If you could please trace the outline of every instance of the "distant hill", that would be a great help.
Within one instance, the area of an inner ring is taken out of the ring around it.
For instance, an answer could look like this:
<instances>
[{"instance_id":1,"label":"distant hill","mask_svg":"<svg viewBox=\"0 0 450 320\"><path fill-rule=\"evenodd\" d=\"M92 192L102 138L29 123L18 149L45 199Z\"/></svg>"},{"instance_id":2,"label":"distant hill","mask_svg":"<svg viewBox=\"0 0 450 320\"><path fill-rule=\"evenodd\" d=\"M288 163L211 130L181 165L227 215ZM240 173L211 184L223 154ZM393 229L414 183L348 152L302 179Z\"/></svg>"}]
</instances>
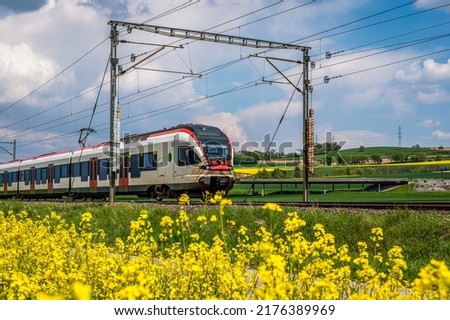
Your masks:
<instances>
[{"instance_id":1,"label":"distant hill","mask_svg":"<svg viewBox=\"0 0 450 320\"><path fill-rule=\"evenodd\" d=\"M368 147L360 148L342 149L338 152L342 155L346 155L350 156L357 155L366 155L370 156L374 154L378 154L382 156L388 156L399 153L411 154L424 153L428 155L436 155L438 150L433 148L417 147L398 147L381 146L377 147ZM450 151L442 151L442 153L450 153Z\"/></svg>"},{"instance_id":2,"label":"distant hill","mask_svg":"<svg viewBox=\"0 0 450 320\"><path fill-rule=\"evenodd\" d=\"M346 159L345 163L360 164L368 163L372 161L379 162L417 162L433 160L441 160L450 159L450 149L443 149L423 147L398 147L380 146L378 147L362 147L358 148L344 149L334 152L322 153L316 154L316 159L325 159L324 156L330 156L336 158L337 160Z\"/></svg>"}]
</instances>

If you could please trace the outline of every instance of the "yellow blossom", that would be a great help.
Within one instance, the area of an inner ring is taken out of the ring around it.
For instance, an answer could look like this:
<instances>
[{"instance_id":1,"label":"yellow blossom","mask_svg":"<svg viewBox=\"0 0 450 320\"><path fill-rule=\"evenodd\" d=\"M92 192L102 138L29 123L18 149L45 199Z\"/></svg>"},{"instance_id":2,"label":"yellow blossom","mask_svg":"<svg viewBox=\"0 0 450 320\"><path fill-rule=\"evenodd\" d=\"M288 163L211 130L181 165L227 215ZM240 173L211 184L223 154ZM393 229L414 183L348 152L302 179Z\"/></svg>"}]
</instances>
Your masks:
<instances>
[{"instance_id":1,"label":"yellow blossom","mask_svg":"<svg viewBox=\"0 0 450 320\"><path fill-rule=\"evenodd\" d=\"M267 203L261 208L265 209L275 212L281 212L283 211L281 207L281 206L277 205L279 204L273 203Z\"/></svg>"}]
</instances>

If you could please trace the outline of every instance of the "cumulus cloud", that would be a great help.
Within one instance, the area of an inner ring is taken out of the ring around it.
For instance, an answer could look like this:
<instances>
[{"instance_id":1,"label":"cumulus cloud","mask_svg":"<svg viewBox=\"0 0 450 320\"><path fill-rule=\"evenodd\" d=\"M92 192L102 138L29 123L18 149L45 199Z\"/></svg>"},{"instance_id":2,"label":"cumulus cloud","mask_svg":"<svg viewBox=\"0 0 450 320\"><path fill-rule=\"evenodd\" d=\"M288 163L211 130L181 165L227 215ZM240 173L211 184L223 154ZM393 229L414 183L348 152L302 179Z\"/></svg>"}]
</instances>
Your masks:
<instances>
[{"instance_id":1,"label":"cumulus cloud","mask_svg":"<svg viewBox=\"0 0 450 320\"><path fill-rule=\"evenodd\" d=\"M441 125L441 122L439 121L435 121L431 119L427 119L417 124L417 126L425 128L433 127Z\"/></svg>"},{"instance_id":2,"label":"cumulus cloud","mask_svg":"<svg viewBox=\"0 0 450 320\"><path fill-rule=\"evenodd\" d=\"M0 87L0 103L7 103L12 102L21 98L28 94L37 87L41 85L55 74L58 67L55 62L50 59L38 55L28 44L22 43L13 46L0 42L0 83L3 83Z\"/></svg>"},{"instance_id":3,"label":"cumulus cloud","mask_svg":"<svg viewBox=\"0 0 450 320\"><path fill-rule=\"evenodd\" d=\"M395 77L398 80L408 83L424 83L422 82L431 83L442 83L450 80L450 59L448 59L446 63L440 63L432 59L427 59L422 63L415 61L408 66L396 72Z\"/></svg>"},{"instance_id":4,"label":"cumulus cloud","mask_svg":"<svg viewBox=\"0 0 450 320\"><path fill-rule=\"evenodd\" d=\"M218 127L226 133L232 141L238 142L241 144L249 139L248 138L242 125L242 119L238 116L232 114L228 112L222 112L213 114L205 115L197 115L193 117L194 121L195 122Z\"/></svg>"},{"instance_id":5,"label":"cumulus cloud","mask_svg":"<svg viewBox=\"0 0 450 320\"><path fill-rule=\"evenodd\" d=\"M450 132L445 132L440 130L436 130L432 133L432 137L435 138L442 140L450 140Z\"/></svg>"},{"instance_id":6,"label":"cumulus cloud","mask_svg":"<svg viewBox=\"0 0 450 320\"><path fill-rule=\"evenodd\" d=\"M435 87L433 91L429 92L427 92L419 91L417 95L419 101L420 101L426 104L434 104L442 102L450 101L450 93L446 90L444 89L439 87Z\"/></svg>"}]
</instances>

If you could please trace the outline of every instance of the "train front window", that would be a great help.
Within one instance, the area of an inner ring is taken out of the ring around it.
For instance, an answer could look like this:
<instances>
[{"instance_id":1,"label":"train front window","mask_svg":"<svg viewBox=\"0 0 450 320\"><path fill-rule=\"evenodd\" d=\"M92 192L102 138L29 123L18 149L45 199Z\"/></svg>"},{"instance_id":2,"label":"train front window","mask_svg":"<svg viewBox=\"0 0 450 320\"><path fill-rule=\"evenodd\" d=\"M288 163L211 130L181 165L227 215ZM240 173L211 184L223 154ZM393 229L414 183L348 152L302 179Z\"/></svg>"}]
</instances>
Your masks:
<instances>
[{"instance_id":1,"label":"train front window","mask_svg":"<svg viewBox=\"0 0 450 320\"><path fill-rule=\"evenodd\" d=\"M223 161L232 159L231 158L230 151L228 147L227 143L209 142L208 142L203 145L203 147L207 156L209 160L217 161L218 160Z\"/></svg>"},{"instance_id":2,"label":"train front window","mask_svg":"<svg viewBox=\"0 0 450 320\"><path fill-rule=\"evenodd\" d=\"M200 158L193 148L192 147L184 146L180 146L178 149L178 161L177 161L179 166L193 165L201 162Z\"/></svg>"}]
</instances>

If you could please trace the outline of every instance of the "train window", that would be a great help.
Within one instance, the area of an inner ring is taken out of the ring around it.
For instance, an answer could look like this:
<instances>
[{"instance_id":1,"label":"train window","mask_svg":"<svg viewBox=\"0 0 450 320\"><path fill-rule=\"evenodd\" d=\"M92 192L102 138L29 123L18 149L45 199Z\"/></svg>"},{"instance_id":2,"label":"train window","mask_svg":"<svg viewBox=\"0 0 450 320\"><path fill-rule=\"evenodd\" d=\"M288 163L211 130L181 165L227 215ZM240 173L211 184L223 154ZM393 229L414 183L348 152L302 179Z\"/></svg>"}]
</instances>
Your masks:
<instances>
[{"instance_id":1,"label":"train window","mask_svg":"<svg viewBox=\"0 0 450 320\"><path fill-rule=\"evenodd\" d=\"M140 155L138 154L135 154L131 155L131 160L130 177L133 178L139 178L140 176L140 165L139 167L140 161ZM143 160L143 155L142 158Z\"/></svg>"},{"instance_id":2,"label":"train window","mask_svg":"<svg viewBox=\"0 0 450 320\"><path fill-rule=\"evenodd\" d=\"M25 170L24 173L24 179L25 185L29 185L30 181L30 170Z\"/></svg>"},{"instance_id":3,"label":"train window","mask_svg":"<svg viewBox=\"0 0 450 320\"><path fill-rule=\"evenodd\" d=\"M72 177L79 177L80 175L80 163L73 163L72 166Z\"/></svg>"},{"instance_id":4,"label":"train window","mask_svg":"<svg viewBox=\"0 0 450 320\"><path fill-rule=\"evenodd\" d=\"M178 149L178 165L180 166L193 165L201 162L200 158L192 147L182 146L181 145Z\"/></svg>"},{"instance_id":5,"label":"train window","mask_svg":"<svg viewBox=\"0 0 450 320\"><path fill-rule=\"evenodd\" d=\"M67 164L65 164L60 166L61 170L61 178L65 178L69 177L69 165Z\"/></svg>"},{"instance_id":6,"label":"train window","mask_svg":"<svg viewBox=\"0 0 450 320\"><path fill-rule=\"evenodd\" d=\"M47 168L41 168L41 183L44 184L47 182Z\"/></svg>"},{"instance_id":7,"label":"train window","mask_svg":"<svg viewBox=\"0 0 450 320\"><path fill-rule=\"evenodd\" d=\"M40 168L36 168L36 183L38 186L41 182L41 172Z\"/></svg>"},{"instance_id":8,"label":"train window","mask_svg":"<svg viewBox=\"0 0 450 320\"><path fill-rule=\"evenodd\" d=\"M225 142L221 143L212 141L213 142L208 142L203 145L203 147L207 155L210 160L230 160L231 158L230 150Z\"/></svg>"},{"instance_id":9,"label":"train window","mask_svg":"<svg viewBox=\"0 0 450 320\"><path fill-rule=\"evenodd\" d=\"M58 166L54 166L54 183L60 183L61 173L61 167L59 164Z\"/></svg>"},{"instance_id":10,"label":"train window","mask_svg":"<svg viewBox=\"0 0 450 320\"><path fill-rule=\"evenodd\" d=\"M107 180L108 176L108 160L104 159L103 160L99 160L99 180Z\"/></svg>"},{"instance_id":11,"label":"train window","mask_svg":"<svg viewBox=\"0 0 450 320\"><path fill-rule=\"evenodd\" d=\"M141 155L140 156L139 162L139 166L141 169L142 170L156 170L157 165L156 164L156 159L157 157L156 153L152 152L154 153L145 153Z\"/></svg>"},{"instance_id":12,"label":"train window","mask_svg":"<svg viewBox=\"0 0 450 320\"><path fill-rule=\"evenodd\" d=\"M9 172L8 177L8 184L11 186L12 183L16 181L13 180L15 180L16 172Z\"/></svg>"},{"instance_id":13,"label":"train window","mask_svg":"<svg viewBox=\"0 0 450 320\"><path fill-rule=\"evenodd\" d=\"M88 181L88 173L89 163L85 161L81 163L81 181Z\"/></svg>"}]
</instances>

